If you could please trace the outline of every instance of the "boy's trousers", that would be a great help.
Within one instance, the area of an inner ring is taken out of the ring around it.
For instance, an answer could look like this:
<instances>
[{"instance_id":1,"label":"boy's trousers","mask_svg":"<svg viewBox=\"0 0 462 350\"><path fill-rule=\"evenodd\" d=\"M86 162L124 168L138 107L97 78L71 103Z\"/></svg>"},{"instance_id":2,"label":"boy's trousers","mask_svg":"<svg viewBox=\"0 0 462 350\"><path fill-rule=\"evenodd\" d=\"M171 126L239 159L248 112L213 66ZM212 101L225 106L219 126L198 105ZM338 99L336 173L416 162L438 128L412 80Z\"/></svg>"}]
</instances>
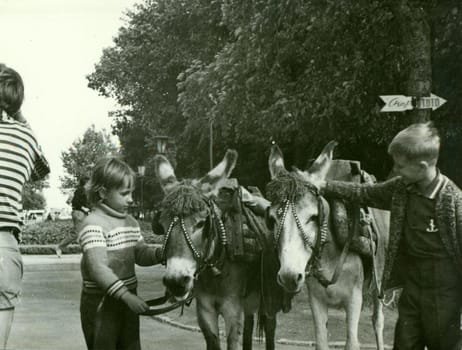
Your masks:
<instances>
[{"instance_id":1,"label":"boy's trousers","mask_svg":"<svg viewBox=\"0 0 462 350\"><path fill-rule=\"evenodd\" d=\"M420 258L408 257L405 266L405 281L403 291L400 298L398 308L398 319L395 332L394 350L423 350L425 346L430 350L460 350L461 328L462 285L461 279L452 262L448 259Z\"/></svg>"},{"instance_id":2,"label":"boy's trousers","mask_svg":"<svg viewBox=\"0 0 462 350\"><path fill-rule=\"evenodd\" d=\"M80 312L81 316L81 324L88 350L140 350L139 320L139 316L129 309L127 305L121 301L108 296L104 297L104 301L102 295L89 294L83 292L81 296Z\"/></svg>"}]
</instances>

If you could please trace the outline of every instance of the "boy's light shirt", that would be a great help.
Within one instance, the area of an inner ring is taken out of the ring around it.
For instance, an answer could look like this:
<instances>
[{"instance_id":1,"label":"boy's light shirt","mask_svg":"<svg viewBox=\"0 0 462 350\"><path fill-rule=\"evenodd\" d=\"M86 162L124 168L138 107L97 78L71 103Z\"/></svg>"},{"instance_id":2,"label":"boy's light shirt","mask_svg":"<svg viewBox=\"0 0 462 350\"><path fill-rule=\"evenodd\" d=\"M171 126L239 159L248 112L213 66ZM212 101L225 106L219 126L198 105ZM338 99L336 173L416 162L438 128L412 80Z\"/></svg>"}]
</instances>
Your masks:
<instances>
[{"instance_id":1,"label":"boy's light shirt","mask_svg":"<svg viewBox=\"0 0 462 350\"><path fill-rule=\"evenodd\" d=\"M437 194L441 189L444 182L444 179L439 170L438 168L437 170L437 174L430 184L426 187L424 191L419 190L416 185L415 183L411 184L410 184L406 187L409 192L415 193L429 199L435 199Z\"/></svg>"}]
</instances>

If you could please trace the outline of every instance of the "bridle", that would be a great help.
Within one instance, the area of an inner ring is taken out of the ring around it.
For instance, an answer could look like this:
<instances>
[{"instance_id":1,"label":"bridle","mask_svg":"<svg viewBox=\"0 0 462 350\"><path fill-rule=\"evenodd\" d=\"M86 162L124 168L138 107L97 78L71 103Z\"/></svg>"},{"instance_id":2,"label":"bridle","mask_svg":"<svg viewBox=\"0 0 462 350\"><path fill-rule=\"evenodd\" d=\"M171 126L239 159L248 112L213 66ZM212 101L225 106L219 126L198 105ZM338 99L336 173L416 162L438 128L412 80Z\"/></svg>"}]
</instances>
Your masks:
<instances>
[{"instance_id":1,"label":"bridle","mask_svg":"<svg viewBox=\"0 0 462 350\"><path fill-rule=\"evenodd\" d=\"M317 188L313 186L309 186L308 191L313 194L314 194L318 202L318 219L317 221L319 229L317 234L313 240L304 229L300 219L296 212L294 200L289 198L284 201L281 207L277 210L281 219L275 234L274 241L277 250L280 245L280 239L284 225L285 220L290 210L291 213L294 219L299 233L304 243L305 248L309 248L312 250L312 254L308 262L305 270L307 276L312 275L319 280L320 283L324 285L325 278L320 275L319 270L320 270L319 265L322 251L324 246L327 241L328 219L327 211L328 213L328 206L327 202L320 194Z\"/></svg>"},{"instance_id":2,"label":"bridle","mask_svg":"<svg viewBox=\"0 0 462 350\"><path fill-rule=\"evenodd\" d=\"M203 253L195 246L190 234L187 229L183 217L180 215L174 216L169 226L164 238L161 250L162 262L165 266L167 260L166 255L166 249L168 244L174 227L178 225L192 253L194 258L198 265L198 269L196 270L195 277L197 279L201 272L208 268L210 268L214 274L220 274L219 266L225 253L225 247L228 245L225 228L223 222L217 212L216 204L210 200L205 200L209 209L209 213L207 219L209 223L209 230L218 230L218 242L220 246L220 256L216 257L216 247L214 247L213 242L214 238L208 239ZM205 226L203 230L208 229Z\"/></svg>"},{"instance_id":3,"label":"bridle","mask_svg":"<svg viewBox=\"0 0 462 350\"><path fill-rule=\"evenodd\" d=\"M318 204L319 215L318 213L318 225L320 229L314 241L311 238L305 231L302 226L301 222L296 212L294 202L288 199L284 202L283 206L279 209L281 213L281 220L275 235L275 244L279 245L280 238L285 220L290 208L292 215L295 219L296 225L305 245L309 247L314 251L316 250L326 242L327 238L327 219L324 214L324 206L321 199Z\"/></svg>"}]
</instances>

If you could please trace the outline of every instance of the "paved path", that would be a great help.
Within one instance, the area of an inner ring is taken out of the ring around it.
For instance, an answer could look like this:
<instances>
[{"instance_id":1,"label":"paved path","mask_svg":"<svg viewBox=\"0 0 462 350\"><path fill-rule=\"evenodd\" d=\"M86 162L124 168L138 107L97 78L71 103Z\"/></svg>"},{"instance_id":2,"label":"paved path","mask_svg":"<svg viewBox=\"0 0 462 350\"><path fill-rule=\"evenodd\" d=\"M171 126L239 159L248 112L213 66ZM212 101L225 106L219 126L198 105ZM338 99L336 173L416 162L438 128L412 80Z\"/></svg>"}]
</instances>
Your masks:
<instances>
[{"instance_id":1,"label":"paved path","mask_svg":"<svg viewBox=\"0 0 462 350\"><path fill-rule=\"evenodd\" d=\"M79 269L80 255L64 255L61 259L54 256L38 256L24 255L25 270L22 302L17 308L8 346L10 350L80 350L86 348L80 326L79 315L79 300L81 279ZM149 317L141 317L141 342L144 350L187 350L205 349L205 344L201 333L180 329L158 321ZM136 271L142 281L140 293L152 297L159 295L160 291L149 291L152 276L160 277L161 267L147 267ZM300 346L280 345L276 348L283 350L290 350L301 349ZM264 344L255 343L255 349L264 350Z\"/></svg>"}]
</instances>

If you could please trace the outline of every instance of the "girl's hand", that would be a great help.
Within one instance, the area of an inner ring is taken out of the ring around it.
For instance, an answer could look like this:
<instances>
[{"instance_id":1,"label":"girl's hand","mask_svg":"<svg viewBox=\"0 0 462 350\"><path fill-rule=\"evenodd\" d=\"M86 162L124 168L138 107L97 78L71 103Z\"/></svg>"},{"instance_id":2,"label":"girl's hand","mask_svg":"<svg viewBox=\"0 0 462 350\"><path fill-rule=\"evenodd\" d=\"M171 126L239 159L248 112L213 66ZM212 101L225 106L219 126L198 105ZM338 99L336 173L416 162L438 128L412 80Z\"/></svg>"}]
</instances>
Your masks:
<instances>
[{"instance_id":1,"label":"girl's hand","mask_svg":"<svg viewBox=\"0 0 462 350\"><path fill-rule=\"evenodd\" d=\"M122 299L133 312L137 314L141 314L149 309L149 307L145 302L145 301L136 295L130 292L126 292L128 293L123 294L121 299Z\"/></svg>"}]
</instances>

